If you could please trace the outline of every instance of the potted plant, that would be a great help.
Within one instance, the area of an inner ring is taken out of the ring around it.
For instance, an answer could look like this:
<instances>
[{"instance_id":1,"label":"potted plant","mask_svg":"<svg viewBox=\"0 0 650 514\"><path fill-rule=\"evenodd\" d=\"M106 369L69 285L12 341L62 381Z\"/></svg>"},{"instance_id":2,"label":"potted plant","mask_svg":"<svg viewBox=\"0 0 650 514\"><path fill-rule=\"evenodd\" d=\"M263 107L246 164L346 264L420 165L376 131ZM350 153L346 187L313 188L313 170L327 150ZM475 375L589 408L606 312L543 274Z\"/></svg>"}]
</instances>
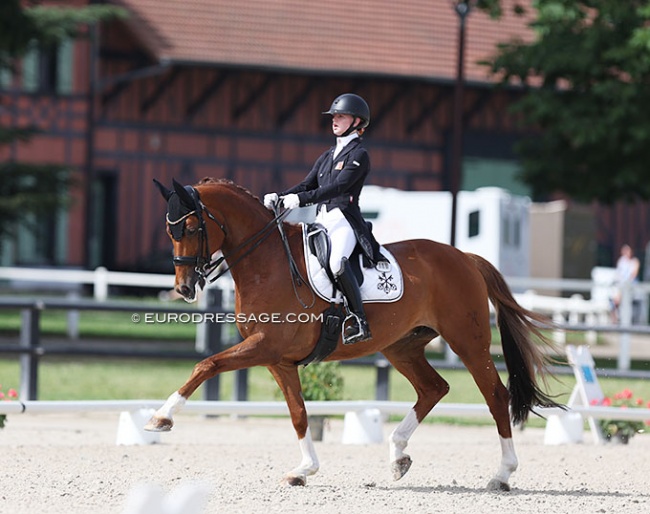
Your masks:
<instances>
[{"instance_id":1,"label":"potted plant","mask_svg":"<svg viewBox=\"0 0 650 514\"><path fill-rule=\"evenodd\" d=\"M322 362L299 368L299 372L302 388L302 394L305 401L328 401L341 400L343 396L343 389L344 383L340 368L340 363L336 362ZM308 417L312 439L316 441L322 441L324 427L326 416L320 415Z\"/></svg>"},{"instance_id":2,"label":"potted plant","mask_svg":"<svg viewBox=\"0 0 650 514\"><path fill-rule=\"evenodd\" d=\"M607 441L618 442L624 444L628 444L630 438L636 434L644 431L644 425L650 423L650 421L645 422L632 420L600 419L599 424L603 434ZM640 398L634 398L633 392L627 388L611 397L605 397L601 402L595 401L591 404L610 407L628 408L643 407L645 402ZM648 408L650 408L650 402L648 402Z\"/></svg>"},{"instance_id":3,"label":"potted plant","mask_svg":"<svg viewBox=\"0 0 650 514\"><path fill-rule=\"evenodd\" d=\"M16 399L18 395L15 389L9 389L6 394L2 391L2 387L0 384L0 401L8 401ZM6 420L6 414L0 414L0 429L4 428Z\"/></svg>"}]
</instances>

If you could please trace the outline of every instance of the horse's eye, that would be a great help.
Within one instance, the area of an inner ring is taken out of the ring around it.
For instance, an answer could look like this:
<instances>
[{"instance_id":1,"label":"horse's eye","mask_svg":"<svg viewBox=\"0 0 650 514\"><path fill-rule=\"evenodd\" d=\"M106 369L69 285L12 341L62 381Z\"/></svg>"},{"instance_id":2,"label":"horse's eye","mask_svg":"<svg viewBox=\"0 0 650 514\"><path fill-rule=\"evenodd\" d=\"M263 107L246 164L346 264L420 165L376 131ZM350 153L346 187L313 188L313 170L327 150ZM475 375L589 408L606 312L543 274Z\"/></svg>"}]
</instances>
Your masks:
<instances>
[{"instance_id":1,"label":"horse's eye","mask_svg":"<svg viewBox=\"0 0 650 514\"><path fill-rule=\"evenodd\" d=\"M188 235L194 235L197 231L197 227L193 226L187 226L186 228Z\"/></svg>"}]
</instances>

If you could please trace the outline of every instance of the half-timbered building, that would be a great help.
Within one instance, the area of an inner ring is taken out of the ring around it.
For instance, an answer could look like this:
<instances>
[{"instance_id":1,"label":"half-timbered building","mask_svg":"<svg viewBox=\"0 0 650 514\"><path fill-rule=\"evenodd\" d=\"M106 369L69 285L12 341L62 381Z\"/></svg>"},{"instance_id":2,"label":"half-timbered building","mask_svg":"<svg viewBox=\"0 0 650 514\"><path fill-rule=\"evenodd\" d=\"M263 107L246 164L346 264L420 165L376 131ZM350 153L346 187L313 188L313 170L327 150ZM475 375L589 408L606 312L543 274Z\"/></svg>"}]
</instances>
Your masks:
<instances>
[{"instance_id":1,"label":"half-timbered building","mask_svg":"<svg viewBox=\"0 0 650 514\"><path fill-rule=\"evenodd\" d=\"M31 49L15 75L0 75L0 124L13 126L36 125L43 132L28 143L14 143L0 158L64 164L81 179L70 211L52 214L35 237L24 233L15 245L5 245L1 263L79 266L104 265L112 269L169 270L169 244L164 229L164 205L151 180L194 182L205 176L229 178L258 195L288 187L303 178L316 157L333 142L328 120L321 114L338 94L352 91L367 98L373 118L364 138L372 160L370 183L410 190L450 189L454 86L457 72L459 20L451 2L444 0L373 0L313 2L298 0L111 0L128 11L129 17L88 30L87 37L62 43L54 53ZM516 88L494 88L496 81L478 61L493 54L497 43L513 37L531 38L525 20L507 13L501 20L492 20L476 9L467 17L463 104L462 189L499 185L521 195L530 193L515 177L519 167L512 145L521 135L517 119L508 108L520 93ZM621 238L646 237L648 212L636 212L643 222L630 223L627 216L612 217L609 210L601 218L600 243L615 252ZM58 4L85 5L88 0L69 0ZM612 219L626 219L616 227Z\"/></svg>"}]
</instances>

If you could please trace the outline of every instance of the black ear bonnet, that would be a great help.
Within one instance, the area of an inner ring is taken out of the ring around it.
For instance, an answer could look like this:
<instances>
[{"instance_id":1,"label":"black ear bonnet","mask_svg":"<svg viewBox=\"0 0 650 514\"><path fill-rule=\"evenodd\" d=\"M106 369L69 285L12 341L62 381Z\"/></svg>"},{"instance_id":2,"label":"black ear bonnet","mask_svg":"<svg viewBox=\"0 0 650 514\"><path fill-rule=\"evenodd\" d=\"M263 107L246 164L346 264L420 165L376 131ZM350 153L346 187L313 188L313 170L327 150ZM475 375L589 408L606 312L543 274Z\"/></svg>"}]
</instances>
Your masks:
<instances>
[{"instance_id":1,"label":"black ear bonnet","mask_svg":"<svg viewBox=\"0 0 650 514\"><path fill-rule=\"evenodd\" d=\"M170 231L174 239L178 241L182 239L184 232L185 225L184 220L191 214L200 212L200 201L198 193L192 186L184 186L184 190L186 194L180 194L176 192L172 193L168 200L167 220L169 224Z\"/></svg>"},{"instance_id":2,"label":"black ear bonnet","mask_svg":"<svg viewBox=\"0 0 650 514\"><path fill-rule=\"evenodd\" d=\"M167 220L172 237L179 242L183 238L185 224L184 221L190 214L196 214L200 221L203 222L201 214L202 206L198 192L191 186L183 186L173 179L173 191L167 188L157 180L153 179L155 184L168 205L167 212Z\"/></svg>"}]
</instances>

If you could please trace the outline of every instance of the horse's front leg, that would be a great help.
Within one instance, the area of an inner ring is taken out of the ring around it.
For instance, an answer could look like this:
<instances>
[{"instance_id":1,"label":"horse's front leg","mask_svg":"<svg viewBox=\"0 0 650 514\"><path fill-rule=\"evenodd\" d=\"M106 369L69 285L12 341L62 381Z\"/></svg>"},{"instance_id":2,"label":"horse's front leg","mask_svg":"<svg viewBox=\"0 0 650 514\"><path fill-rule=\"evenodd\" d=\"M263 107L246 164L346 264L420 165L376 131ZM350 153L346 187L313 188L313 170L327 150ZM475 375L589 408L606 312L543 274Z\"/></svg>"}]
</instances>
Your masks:
<instances>
[{"instance_id":1,"label":"horse's front leg","mask_svg":"<svg viewBox=\"0 0 650 514\"><path fill-rule=\"evenodd\" d=\"M302 458L299 466L288 472L283 478L282 483L291 486L306 486L307 477L315 474L320 467L308 424L307 414L301 391L301 385L296 365L279 365L268 367L281 389L289 409L292 422L298 438Z\"/></svg>"},{"instance_id":2,"label":"horse's front leg","mask_svg":"<svg viewBox=\"0 0 650 514\"><path fill-rule=\"evenodd\" d=\"M203 382L221 373L261 365L267 365L269 361L269 356L259 344L263 339L263 335L258 333L247 338L237 345L215 355L209 357L196 364L190 377L184 385L170 396L162 407L157 410L144 428L149 431L169 431L173 426L173 415L180 410L187 400Z\"/></svg>"}]
</instances>

